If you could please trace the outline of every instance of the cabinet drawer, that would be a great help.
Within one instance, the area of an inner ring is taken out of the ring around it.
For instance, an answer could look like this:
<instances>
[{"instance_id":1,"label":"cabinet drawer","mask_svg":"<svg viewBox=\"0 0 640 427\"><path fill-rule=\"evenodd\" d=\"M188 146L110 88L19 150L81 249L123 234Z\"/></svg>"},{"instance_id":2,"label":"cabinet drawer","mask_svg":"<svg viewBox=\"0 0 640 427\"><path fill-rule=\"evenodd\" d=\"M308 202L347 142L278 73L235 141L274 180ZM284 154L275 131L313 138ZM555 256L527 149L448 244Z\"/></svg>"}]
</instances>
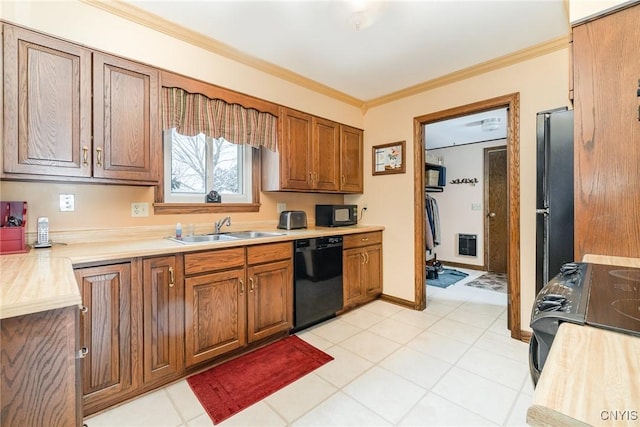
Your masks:
<instances>
[{"instance_id":1,"label":"cabinet drawer","mask_svg":"<svg viewBox=\"0 0 640 427\"><path fill-rule=\"evenodd\" d=\"M216 270L222 270L231 268L244 266L244 246L239 248L223 249L204 252L185 254L185 275L191 275Z\"/></svg>"},{"instance_id":2,"label":"cabinet drawer","mask_svg":"<svg viewBox=\"0 0 640 427\"><path fill-rule=\"evenodd\" d=\"M382 244L382 232L377 232L372 232L355 234L345 235L343 239L343 244L344 248L348 248L364 246L375 244Z\"/></svg>"},{"instance_id":3,"label":"cabinet drawer","mask_svg":"<svg viewBox=\"0 0 640 427\"><path fill-rule=\"evenodd\" d=\"M283 243L279 243L259 245L251 246L247 247L247 264L252 265L279 260L288 259L292 257L293 242L283 242Z\"/></svg>"}]
</instances>

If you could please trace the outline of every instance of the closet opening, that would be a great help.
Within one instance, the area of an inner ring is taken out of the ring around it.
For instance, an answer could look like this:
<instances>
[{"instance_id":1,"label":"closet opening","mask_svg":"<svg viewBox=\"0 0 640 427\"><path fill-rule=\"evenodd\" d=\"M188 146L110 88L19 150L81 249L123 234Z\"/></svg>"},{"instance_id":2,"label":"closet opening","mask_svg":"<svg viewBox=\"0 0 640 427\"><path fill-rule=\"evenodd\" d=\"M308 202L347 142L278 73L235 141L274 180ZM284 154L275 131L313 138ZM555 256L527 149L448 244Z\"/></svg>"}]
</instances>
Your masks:
<instances>
[{"instance_id":1,"label":"closet opening","mask_svg":"<svg viewBox=\"0 0 640 427\"><path fill-rule=\"evenodd\" d=\"M480 287L499 289L500 281L507 279L507 325L513 338L521 339L520 301L519 194L519 94L516 93L414 118L414 144L415 252L416 274L415 292L416 309L422 310L427 307L428 289L426 280L442 271L445 263L447 274L489 272L484 280L477 281Z\"/></svg>"}]
</instances>

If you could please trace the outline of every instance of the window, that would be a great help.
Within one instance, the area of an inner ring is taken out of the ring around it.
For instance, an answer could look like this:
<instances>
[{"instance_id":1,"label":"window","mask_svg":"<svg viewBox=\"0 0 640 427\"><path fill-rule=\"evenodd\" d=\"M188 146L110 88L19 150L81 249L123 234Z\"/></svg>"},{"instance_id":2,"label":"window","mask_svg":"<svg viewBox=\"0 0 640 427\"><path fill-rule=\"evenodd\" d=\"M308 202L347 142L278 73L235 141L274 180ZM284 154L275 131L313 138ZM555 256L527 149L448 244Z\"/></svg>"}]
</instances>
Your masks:
<instances>
[{"instance_id":1,"label":"window","mask_svg":"<svg viewBox=\"0 0 640 427\"><path fill-rule=\"evenodd\" d=\"M222 203L253 203L252 186L252 146L234 144L222 138L215 139L208 137L201 133L195 136L187 136L179 134L175 128L164 132L164 203L205 203L207 194L213 190L221 195Z\"/></svg>"}]
</instances>

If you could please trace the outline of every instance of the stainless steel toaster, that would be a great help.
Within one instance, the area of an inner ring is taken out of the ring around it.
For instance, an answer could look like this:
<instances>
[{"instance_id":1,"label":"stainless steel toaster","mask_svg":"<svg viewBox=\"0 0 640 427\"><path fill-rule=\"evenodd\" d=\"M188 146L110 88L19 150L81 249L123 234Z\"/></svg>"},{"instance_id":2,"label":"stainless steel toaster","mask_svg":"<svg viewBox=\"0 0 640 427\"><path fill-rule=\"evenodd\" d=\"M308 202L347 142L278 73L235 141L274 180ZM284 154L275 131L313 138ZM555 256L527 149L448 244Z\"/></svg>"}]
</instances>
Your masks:
<instances>
[{"instance_id":1,"label":"stainless steel toaster","mask_svg":"<svg viewBox=\"0 0 640 427\"><path fill-rule=\"evenodd\" d=\"M281 211L280 215L278 227L280 229L284 229L288 230L297 229L307 228L307 221L306 212L302 211Z\"/></svg>"}]
</instances>

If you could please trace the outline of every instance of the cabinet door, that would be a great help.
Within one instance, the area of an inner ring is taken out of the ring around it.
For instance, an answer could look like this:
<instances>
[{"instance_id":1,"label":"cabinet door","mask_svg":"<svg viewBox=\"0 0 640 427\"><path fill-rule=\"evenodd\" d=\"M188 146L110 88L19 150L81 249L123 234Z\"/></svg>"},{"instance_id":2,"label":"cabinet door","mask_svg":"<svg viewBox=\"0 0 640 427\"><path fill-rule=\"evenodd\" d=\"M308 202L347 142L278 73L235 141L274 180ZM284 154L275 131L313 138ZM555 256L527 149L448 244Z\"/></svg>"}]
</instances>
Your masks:
<instances>
[{"instance_id":1,"label":"cabinet door","mask_svg":"<svg viewBox=\"0 0 640 427\"><path fill-rule=\"evenodd\" d=\"M25 315L1 319L0 352L2 364L0 386L2 427L40 426L59 427L82 426L82 414L80 402L77 357L78 309L74 306Z\"/></svg>"},{"instance_id":2,"label":"cabinet door","mask_svg":"<svg viewBox=\"0 0 640 427\"><path fill-rule=\"evenodd\" d=\"M93 59L93 118L94 136L93 153L95 177L140 181L158 182L159 162L161 150L158 103L159 89L157 70L134 62L94 52Z\"/></svg>"},{"instance_id":3,"label":"cabinet door","mask_svg":"<svg viewBox=\"0 0 640 427\"><path fill-rule=\"evenodd\" d=\"M248 322L247 326L249 343L283 331L289 330L292 326L293 288L293 274L292 261L288 260L253 266L248 269Z\"/></svg>"},{"instance_id":4,"label":"cabinet door","mask_svg":"<svg viewBox=\"0 0 640 427\"><path fill-rule=\"evenodd\" d=\"M186 365L191 366L245 345L246 341L246 292L244 280L245 269L237 269L228 271L213 273L185 279L185 329Z\"/></svg>"},{"instance_id":5,"label":"cabinet door","mask_svg":"<svg viewBox=\"0 0 640 427\"><path fill-rule=\"evenodd\" d=\"M167 256L143 260L143 377L145 383L180 375L183 370L183 308L184 304L181 269L177 269L176 256Z\"/></svg>"},{"instance_id":6,"label":"cabinet door","mask_svg":"<svg viewBox=\"0 0 640 427\"><path fill-rule=\"evenodd\" d=\"M637 187L640 180L640 123L638 116L640 112L639 82L640 74L640 5L636 5L575 27L573 32L575 178L575 259L580 260L587 253L637 258L640 254L640 194Z\"/></svg>"},{"instance_id":7,"label":"cabinet door","mask_svg":"<svg viewBox=\"0 0 640 427\"><path fill-rule=\"evenodd\" d=\"M365 256L364 264L363 285L367 297L375 297L382 292L382 249L381 245L374 245L363 248Z\"/></svg>"},{"instance_id":8,"label":"cabinet door","mask_svg":"<svg viewBox=\"0 0 640 427\"><path fill-rule=\"evenodd\" d=\"M358 129L345 126L341 126L340 170L340 190L344 192L355 193L363 193L363 131Z\"/></svg>"},{"instance_id":9,"label":"cabinet door","mask_svg":"<svg viewBox=\"0 0 640 427\"><path fill-rule=\"evenodd\" d=\"M283 117L283 139L280 150L282 182L281 184L283 189L302 189L306 190L312 187L313 168L312 133L312 116L302 113L290 110L284 110Z\"/></svg>"},{"instance_id":10,"label":"cabinet door","mask_svg":"<svg viewBox=\"0 0 640 427\"><path fill-rule=\"evenodd\" d=\"M343 284L344 306L352 305L363 298L363 289L361 284L363 279L362 274L362 268L365 258L363 252L360 248L355 248L353 249L345 249L343 252Z\"/></svg>"},{"instance_id":11,"label":"cabinet door","mask_svg":"<svg viewBox=\"0 0 640 427\"><path fill-rule=\"evenodd\" d=\"M4 24L4 171L8 173L85 177L91 176L91 160L89 154L91 139L91 52L85 48Z\"/></svg>"},{"instance_id":12,"label":"cabinet door","mask_svg":"<svg viewBox=\"0 0 640 427\"><path fill-rule=\"evenodd\" d=\"M340 125L331 121L318 118L313 118L313 138L314 162L312 178L312 185L314 189L325 191L338 191L340 183Z\"/></svg>"},{"instance_id":13,"label":"cabinet door","mask_svg":"<svg viewBox=\"0 0 640 427\"><path fill-rule=\"evenodd\" d=\"M138 381L133 369L135 349L133 344L135 334L132 326L135 322L132 302L136 300L131 285L131 268L129 263L80 269L75 272L86 311L81 317L81 346L89 348L88 354L82 361L83 401L85 412L93 412L93 408L108 406L109 400L119 397L136 386Z\"/></svg>"}]
</instances>

